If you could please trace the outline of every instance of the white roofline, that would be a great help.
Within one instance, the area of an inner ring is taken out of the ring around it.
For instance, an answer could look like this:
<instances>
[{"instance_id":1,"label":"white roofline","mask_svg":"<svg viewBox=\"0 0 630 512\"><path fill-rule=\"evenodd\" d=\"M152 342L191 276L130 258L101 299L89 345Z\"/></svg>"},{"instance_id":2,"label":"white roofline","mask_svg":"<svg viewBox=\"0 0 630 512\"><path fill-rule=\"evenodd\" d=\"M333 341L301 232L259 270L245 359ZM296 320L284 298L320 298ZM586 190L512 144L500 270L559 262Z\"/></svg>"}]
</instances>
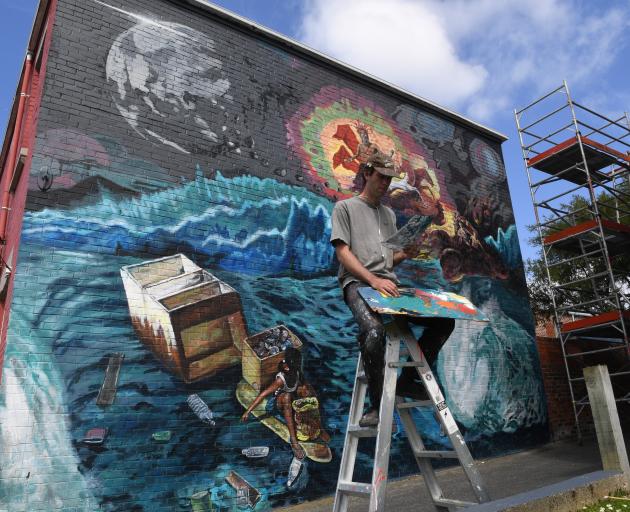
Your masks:
<instances>
[{"instance_id":1,"label":"white roofline","mask_svg":"<svg viewBox=\"0 0 630 512\"><path fill-rule=\"evenodd\" d=\"M428 100L343 62L335 59L242 16L204 0L171 0L180 3L186 3L211 13L231 23L251 31L259 33L271 40L278 42L302 54L309 56L334 67L359 79L398 95L412 102L417 103L451 119L476 130L500 142L506 141L508 137L499 132L472 120L456 112L438 105Z\"/></svg>"}]
</instances>

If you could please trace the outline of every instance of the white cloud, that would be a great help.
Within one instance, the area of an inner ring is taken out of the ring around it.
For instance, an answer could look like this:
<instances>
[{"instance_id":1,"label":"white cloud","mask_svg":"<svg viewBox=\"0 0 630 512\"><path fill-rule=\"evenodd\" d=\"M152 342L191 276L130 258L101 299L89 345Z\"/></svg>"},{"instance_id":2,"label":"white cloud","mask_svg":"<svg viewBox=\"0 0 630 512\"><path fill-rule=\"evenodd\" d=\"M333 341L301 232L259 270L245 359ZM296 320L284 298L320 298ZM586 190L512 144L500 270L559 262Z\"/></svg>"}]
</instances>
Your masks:
<instances>
[{"instance_id":1,"label":"white cloud","mask_svg":"<svg viewBox=\"0 0 630 512\"><path fill-rule=\"evenodd\" d=\"M425 4L407 0L349 0L342 2L331 0L313 0L307 6L299 37L308 45L383 79L437 102L450 105L455 104L474 94L483 86L487 73L482 66L466 62L459 57L440 18Z\"/></svg>"},{"instance_id":2,"label":"white cloud","mask_svg":"<svg viewBox=\"0 0 630 512\"><path fill-rule=\"evenodd\" d=\"M433 0L348 0L344 2L329 0L310 0L305 8L299 37L307 44L350 64L438 103L464 112L479 120L487 120L512 109L546 91L559 86L565 78L574 89L610 88L606 74L613 65L627 66L615 60L627 49L628 39L625 34L630 25L630 3L615 0L606 5L575 0Z\"/></svg>"}]
</instances>

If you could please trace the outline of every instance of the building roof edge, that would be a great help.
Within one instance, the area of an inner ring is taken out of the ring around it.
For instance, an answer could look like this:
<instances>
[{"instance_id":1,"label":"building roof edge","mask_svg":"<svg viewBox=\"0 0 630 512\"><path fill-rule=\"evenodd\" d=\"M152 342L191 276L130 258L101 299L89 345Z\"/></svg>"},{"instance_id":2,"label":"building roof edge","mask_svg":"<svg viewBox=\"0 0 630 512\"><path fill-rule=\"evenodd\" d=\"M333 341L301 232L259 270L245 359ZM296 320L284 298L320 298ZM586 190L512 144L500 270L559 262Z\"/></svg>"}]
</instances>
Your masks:
<instances>
[{"instance_id":1,"label":"building roof edge","mask_svg":"<svg viewBox=\"0 0 630 512\"><path fill-rule=\"evenodd\" d=\"M396 94L410 101L421 105L462 124L472 128L501 143L508 140L507 136L493 129L474 121L467 117L408 91L402 88L318 51L312 48L229 10L203 0L169 0L176 3L184 3L201 9L244 29L258 33L273 41L286 46L300 53L325 63L335 68L348 73L361 80Z\"/></svg>"},{"instance_id":2,"label":"building roof edge","mask_svg":"<svg viewBox=\"0 0 630 512\"><path fill-rule=\"evenodd\" d=\"M28 52L36 53L37 49L37 44L42 27L42 24L45 19L45 15L51 0L40 0L34 17L30 36L24 56L24 59L16 87L16 90L9 115L6 122L2 147L0 154L0 172L2 172L9 147L13 138L12 134L16 119L21 86L24 75L26 60L26 56Z\"/></svg>"}]
</instances>

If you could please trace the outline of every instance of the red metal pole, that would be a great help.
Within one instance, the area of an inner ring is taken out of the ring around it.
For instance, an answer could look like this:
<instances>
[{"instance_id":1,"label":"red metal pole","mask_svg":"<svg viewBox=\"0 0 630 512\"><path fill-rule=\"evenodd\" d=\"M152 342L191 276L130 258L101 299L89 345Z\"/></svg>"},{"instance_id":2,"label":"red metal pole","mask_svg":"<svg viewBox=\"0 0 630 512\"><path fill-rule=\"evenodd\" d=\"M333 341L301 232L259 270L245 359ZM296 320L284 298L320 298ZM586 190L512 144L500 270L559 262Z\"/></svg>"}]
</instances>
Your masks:
<instances>
[{"instance_id":1,"label":"red metal pole","mask_svg":"<svg viewBox=\"0 0 630 512\"><path fill-rule=\"evenodd\" d=\"M19 150L21 135L22 124L28 96L28 90L30 86L30 80L32 69L32 55L29 51L26 56L26 61L24 74L20 90L20 95L11 145L5 168L5 172L11 173L14 171L17 155ZM0 243L6 243L6 231L10 199L10 189L12 178L12 174L4 179L4 183L0 203Z\"/></svg>"}]
</instances>

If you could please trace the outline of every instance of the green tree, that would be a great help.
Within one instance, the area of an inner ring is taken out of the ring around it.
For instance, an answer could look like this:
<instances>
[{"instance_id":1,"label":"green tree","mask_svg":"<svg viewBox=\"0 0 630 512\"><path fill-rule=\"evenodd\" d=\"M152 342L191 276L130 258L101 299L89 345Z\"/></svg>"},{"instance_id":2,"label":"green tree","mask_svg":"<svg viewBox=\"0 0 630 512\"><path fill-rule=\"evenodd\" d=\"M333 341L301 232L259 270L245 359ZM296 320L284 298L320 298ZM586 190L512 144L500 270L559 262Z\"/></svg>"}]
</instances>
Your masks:
<instances>
[{"instance_id":1,"label":"green tree","mask_svg":"<svg viewBox=\"0 0 630 512\"><path fill-rule=\"evenodd\" d=\"M607 267L603 253L596 250L600 247L592 234L586 252L593 252L590 256L576 258L575 248L567 249L559 245L547 251L547 261L553 283L576 282L568 288L557 289L555 295L557 308L568 308L581 304L575 311L595 314L614 308L613 303L604 299L612 295L613 287L627 294L630 289L629 273L630 269L630 251L621 252L610 258L615 280L611 281L606 271ZM527 227L533 236L529 242L538 247L538 257L527 260L526 267L529 296L533 311L537 319L545 319L553 317L552 289L548 279L538 232L536 225ZM598 195L597 202L601 218L630 226L630 187L625 180L615 195L605 191ZM561 205L561 209L571 214L566 217L549 223L542 227L543 238L554 233L594 218L589 201L582 196L574 195L567 204Z\"/></svg>"}]
</instances>

